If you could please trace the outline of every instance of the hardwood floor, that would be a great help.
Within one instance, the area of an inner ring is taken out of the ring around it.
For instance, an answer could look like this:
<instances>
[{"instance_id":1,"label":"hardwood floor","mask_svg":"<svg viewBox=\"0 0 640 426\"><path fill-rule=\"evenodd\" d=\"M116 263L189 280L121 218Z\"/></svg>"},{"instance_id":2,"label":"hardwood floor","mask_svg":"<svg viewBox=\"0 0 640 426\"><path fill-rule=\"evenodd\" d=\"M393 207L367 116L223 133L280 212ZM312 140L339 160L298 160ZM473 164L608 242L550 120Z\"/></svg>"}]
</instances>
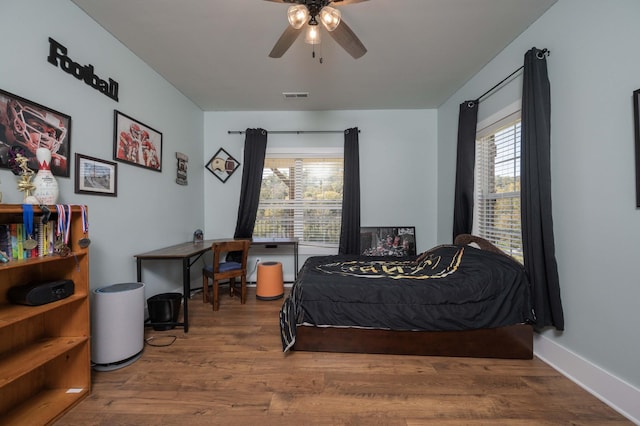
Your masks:
<instances>
[{"instance_id":1,"label":"hardwood floor","mask_svg":"<svg viewBox=\"0 0 640 426\"><path fill-rule=\"evenodd\" d=\"M624 425L632 423L538 359L528 360L512 360L295 352L282 354L277 315L283 300L265 301L255 300L255 288L250 288L246 305L240 305L238 298L230 299L226 292L221 295L220 310L214 313L210 305L202 303L201 294L195 294L189 303L190 329L186 335L181 328L165 331L146 330L146 334L154 345L168 344L176 336L175 342L169 346L146 346L142 357L130 366L108 372L94 372L92 394L60 419L55 425L334 425L542 425L561 424L584 425Z\"/></svg>"}]
</instances>

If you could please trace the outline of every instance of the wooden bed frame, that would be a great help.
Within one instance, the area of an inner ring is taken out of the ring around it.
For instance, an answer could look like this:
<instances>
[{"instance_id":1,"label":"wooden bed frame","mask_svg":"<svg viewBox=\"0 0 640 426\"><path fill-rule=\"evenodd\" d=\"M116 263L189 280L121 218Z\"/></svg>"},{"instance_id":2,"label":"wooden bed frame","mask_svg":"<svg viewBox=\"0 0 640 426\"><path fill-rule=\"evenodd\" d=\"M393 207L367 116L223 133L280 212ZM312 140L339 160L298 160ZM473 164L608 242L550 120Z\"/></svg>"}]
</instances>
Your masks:
<instances>
[{"instance_id":1,"label":"wooden bed frame","mask_svg":"<svg viewBox=\"0 0 640 426\"><path fill-rule=\"evenodd\" d=\"M498 328L455 331L398 331L373 329L296 326L296 337L293 350L304 351L362 353L464 357L516 359L533 359L533 326L526 323ZM455 244L464 245L474 243L482 249L509 256L486 239L469 234L461 234L456 237Z\"/></svg>"},{"instance_id":2,"label":"wooden bed frame","mask_svg":"<svg viewBox=\"0 0 640 426\"><path fill-rule=\"evenodd\" d=\"M498 328L456 331L399 331L368 329L303 326L296 326L296 339L292 350L303 351L363 353L467 357L515 359L533 359L533 329L531 325L522 324Z\"/></svg>"}]
</instances>

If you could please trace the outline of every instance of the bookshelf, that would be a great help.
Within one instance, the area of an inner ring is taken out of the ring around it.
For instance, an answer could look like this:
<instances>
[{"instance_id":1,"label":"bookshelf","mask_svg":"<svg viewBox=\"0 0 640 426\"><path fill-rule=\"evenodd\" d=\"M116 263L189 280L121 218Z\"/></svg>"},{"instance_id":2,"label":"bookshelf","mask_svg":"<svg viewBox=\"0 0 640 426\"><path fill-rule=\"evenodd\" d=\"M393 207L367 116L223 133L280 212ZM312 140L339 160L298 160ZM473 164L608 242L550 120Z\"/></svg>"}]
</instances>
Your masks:
<instances>
[{"instance_id":1,"label":"bookshelf","mask_svg":"<svg viewBox=\"0 0 640 426\"><path fill-rule=\"evenodd\" d=\"M91 392L89 292L89 247L80 247L79 240L86 236L83 231L82 206L71 206L69 247L71 251L67 256L52 255L36 256L0 264L0 424L50 424ZM29 306L10 304L7 298L9 288L22 284L53 281L67 279L74 281L74 294L64 299L38 306ZM0 204L0 224L22 223L23 218L23 206ZM42 210L34 205L34 223L41 220ZM50 220L57 222L58 215L55 206L48 206L51 212Z\"/></svg>"}]
</instances>

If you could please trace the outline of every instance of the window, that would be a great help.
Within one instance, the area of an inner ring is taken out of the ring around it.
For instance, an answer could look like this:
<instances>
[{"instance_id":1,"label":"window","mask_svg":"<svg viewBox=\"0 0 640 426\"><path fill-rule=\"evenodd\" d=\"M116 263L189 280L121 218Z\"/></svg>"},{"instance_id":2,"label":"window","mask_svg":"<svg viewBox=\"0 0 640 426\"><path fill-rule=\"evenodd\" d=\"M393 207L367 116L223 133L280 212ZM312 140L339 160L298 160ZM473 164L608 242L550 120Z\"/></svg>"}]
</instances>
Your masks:
<instances>
[{"instance_id":1,"label":"window","mask_svg":"<svg viewBox=\"0 0 640 426\"><path fill-rule=\"evenodd\" d=\"M520 204L520 161L521 133L520 110L479 131L476 138L475 196L474 211L474 228L473 233L490 241L495 245L524 264L522 246Z\"/></svg>"},{"instance_id":2,"label":"window","mask_svg":"<svg viewBox=\"0 0 640 426\"><path fill-rule=\"evenodd\" d=\"M310 245L328 247L337 247L339 243L343 192L343 172L344 168L342 151L334 151L321 154L311 152L305 153L277 153L267 152L264 168L257 217L253 235L257 237L298 237L301 245Z\"/></svg>"}]
</instances>

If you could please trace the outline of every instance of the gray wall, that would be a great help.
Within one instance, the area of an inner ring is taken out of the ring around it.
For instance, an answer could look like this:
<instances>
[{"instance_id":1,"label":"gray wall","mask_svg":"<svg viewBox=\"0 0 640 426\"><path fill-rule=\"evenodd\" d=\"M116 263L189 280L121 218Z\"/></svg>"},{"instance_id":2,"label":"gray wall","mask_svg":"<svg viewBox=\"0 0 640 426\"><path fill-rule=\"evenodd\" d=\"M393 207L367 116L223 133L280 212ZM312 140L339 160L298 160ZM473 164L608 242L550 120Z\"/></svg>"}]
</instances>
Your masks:
<instances>
[{"instance_id":1,"label":"gray wall","mask_svg":"<svg viewBox=\"0 0 640 426\"><path fill-rule=\"evenodd\" d=\"M637 270L640 234L640 211L636 209L635 188L634 140L631 97L633 90L640 88L640 58L637 54L640 37L640 3L636 0L561 0L484 68L438 110L439 152L438 241L450 241L452 221L454 169L456 144L458 103L477 97L521 65L525 52L533 46L551 49L548 65L551 86L552 188L555 237L566 328L563 333L545 331L538 347L564 348L568 360L572 356L633 386L637 398L640 385L640 348L638 307L640 288ZM517 98L521 90L521 77L504 90L479 105L481 120ZM570 372L572 367L562 359L550 360ZM585 384L589 379L577 378Z\"/></svg>"},{"instance_id":2,"label":"gray wall","mask_svg":"<svg viewBox=\"0 0 640 426\"><path fill-rule=\"evenodd\" d=\"M361 206L363 226L405 225L416 226L417 250L426 250L436 242L436 206L435 201L437 194L436 171L437 114L435 110L402 110L386 111L374 110L370 111L275 112L205 112L205 128L204 159L209 160L221 146L239 161L243 162L244 135L228 134L228 130L242 130L259 127L268 130L343 130L354 126L360 129ZM235 226L242 171L240 167L224 184L207 171L204 181L205 188L206 236L212 238L232 236ZM342 146L344 142L343 134L319 135L291 135L269 134L267 147L297 144L306 147ZM291 256L279 252L277 260L283 261L285 274L291 271ZM251 250L250 265L257 255L264 259L274 251ZM300 263L308 256L325 252L301 249Z\"/></svg>"},{"instance_id":3,"label":"gray wall","mask_svg":"<svg viewBox=\"0 0 640 426\"><path fill-rule=\"evenodd\" d=\"M72 116L71 151L113 162L113 114L114 108L133 117L163 133L163 156L161 173L118 162L118 185L116 197L74 194L74 157L70 156L71 178L58 178L60 189L59 204L87 204L89 211L91 246L90 270L91 288L97 288L116 283L136 281L134 254L190 239L194 228L203 226L203 177L201 154L203 135L203 112L68 0L0 0L0 15L3 19L0 28L0 88ZM119 83L119 102L116 102L47 62L50 36L68 48L68 57L81 64L93 64L97 75L103 78L111 77ZM163 268L161 263L143 274L147 296L181 287L180 269L173 266ZM3 203L22 203L22 193L17 191L16 178L8 169L0 169L0 190L3 194ZM188 187L176 184L176 151L189 155Z\"/></svg>"}]
</instances>

